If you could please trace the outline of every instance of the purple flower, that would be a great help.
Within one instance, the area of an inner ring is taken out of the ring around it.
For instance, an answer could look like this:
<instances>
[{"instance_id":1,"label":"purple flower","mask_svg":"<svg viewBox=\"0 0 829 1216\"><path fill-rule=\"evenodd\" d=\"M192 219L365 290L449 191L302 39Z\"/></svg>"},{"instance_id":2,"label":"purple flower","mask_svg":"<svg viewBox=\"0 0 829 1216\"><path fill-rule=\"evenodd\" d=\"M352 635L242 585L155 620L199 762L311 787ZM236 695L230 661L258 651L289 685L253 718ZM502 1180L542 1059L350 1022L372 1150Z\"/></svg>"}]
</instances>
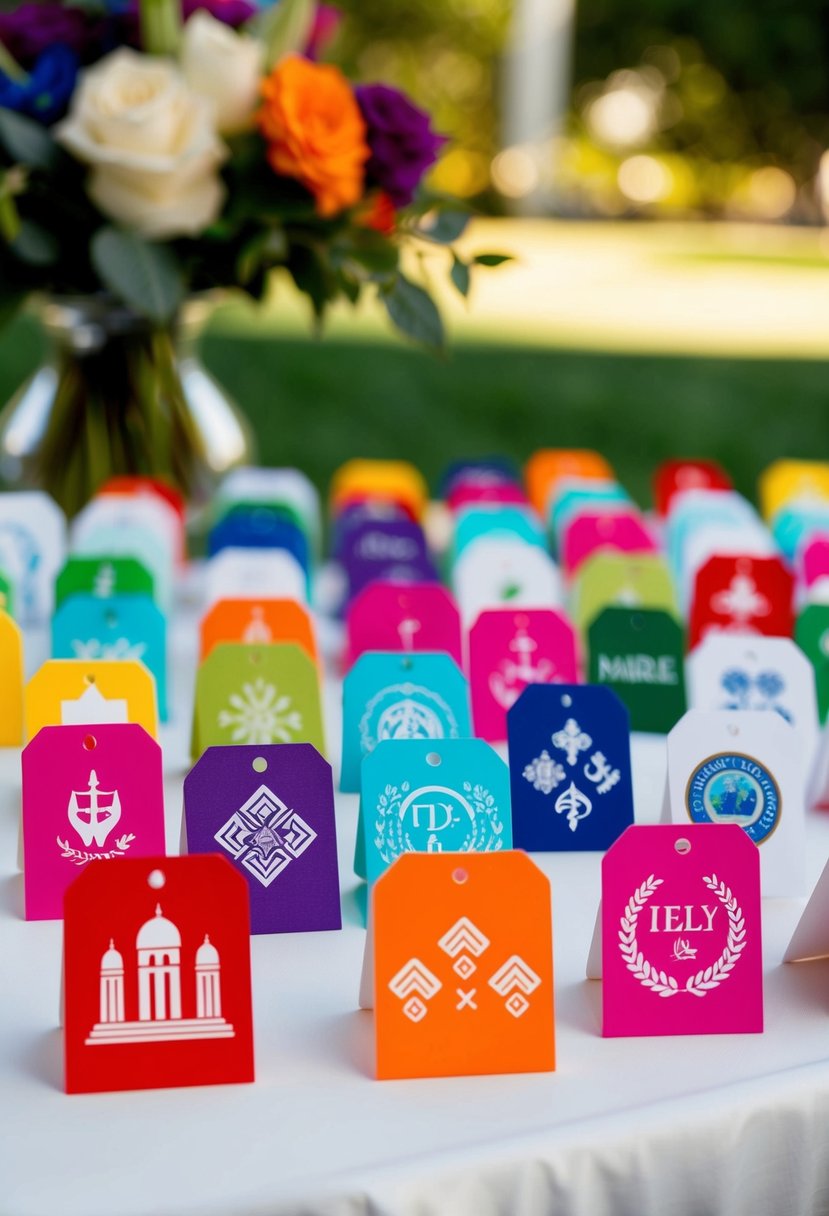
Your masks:
<instances>
[{"instance_id":1,"label":"purple flower","mask_svg":"<svg viewBox=\"0 0 829 1216\"><path fill-rule=\"evenodd\" d=\"M59 3L39 3L27 2L8 12L0 12L0 40L15 60L24 68L30 68L45 50L59 43L81 55L86 47L90 34L89 21L80 8L65 8Z\"/></svg>"},{"instance_id":2,"label":"purple flower","mask_svg":"<svg viewBox=\"0 0 829 1216\"><path fill-rule=\"evenodd\" d=\"M13 80L0 72L0 106L27 116L45 125L50 125L63 115L75 86L79 63L77 54L67 46L58 44L43 51L26 79L21 82Z\"/></svg>"},{"instance_id":3,"label":"purple flower","mask_svg":"<svg viewBox=\"0 0 829 1216\"><path fill-rule=\"evenodd\" d=\"M365 168L367 180L387 193L397 209L410 204L423 175L436 159L446 139L431 130L429 115L417 107L399 90L382 84L358 86L355 93L367 127L367 141L372 154Z\"/></svg>"},{"instance_id":4,"label":"purple flower","mask_svg":"<svg viewBox=\"0 0 829 1216\"><path fill-rule=\"evenodd\" d=\"M182 13L185 21L196 11L203 9L216 19L234 28L238 28L249 20L257 12L257 5L250 0L183 0L182 7Z\"/></svg>"}]
</instances>

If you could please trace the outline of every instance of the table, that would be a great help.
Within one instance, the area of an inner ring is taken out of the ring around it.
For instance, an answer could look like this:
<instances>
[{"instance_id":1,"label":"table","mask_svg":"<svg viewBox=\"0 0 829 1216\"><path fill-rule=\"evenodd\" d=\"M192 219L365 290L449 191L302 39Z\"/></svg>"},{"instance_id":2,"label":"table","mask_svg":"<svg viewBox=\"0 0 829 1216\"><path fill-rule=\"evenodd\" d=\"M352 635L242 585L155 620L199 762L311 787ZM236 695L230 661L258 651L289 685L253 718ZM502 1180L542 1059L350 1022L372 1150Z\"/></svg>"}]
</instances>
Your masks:
<instances>
[{"instance_id":1,"label":"table","mask_svg":"<svg viewBox=\"0 0 829 1216\"><path fill-rule=\"evenodd\" d=\"M3 988L0 1015L0 1214L7 1216L369 1216L601 1216L606 1213L646 1216L797 1216L829 1210L829 962L781 965L782 955L804 904L796 900L764 900L766 1032L762 1035L603 1040L599 1028L600 985L583 978L599 893L600 854L537 855L553 887L558 1065L555 1074L386 1082L371 1079L372 1014L357 1010L363 939L352 868L357 796L336 797L345 928L339 933L254 937L252 943L257 1082L251 1085L66 1097L62 1091L61 1033L58 1029L61 924L22 922L22 879L15 869L19 783L19 755L0 751L0 962ZM164 730L168 850L177 852L196 644L192 610L181 617L174 633L174 722ZM637 820L657 819L664 771L664 739L642 736L633 740ZM829 814L809 816L809 890L829 853ZM329 679L324 693L330 754L339 752L339 688ZM29 638L28 668L44 655L44 638Z\"/></svg>"}]
</instances>

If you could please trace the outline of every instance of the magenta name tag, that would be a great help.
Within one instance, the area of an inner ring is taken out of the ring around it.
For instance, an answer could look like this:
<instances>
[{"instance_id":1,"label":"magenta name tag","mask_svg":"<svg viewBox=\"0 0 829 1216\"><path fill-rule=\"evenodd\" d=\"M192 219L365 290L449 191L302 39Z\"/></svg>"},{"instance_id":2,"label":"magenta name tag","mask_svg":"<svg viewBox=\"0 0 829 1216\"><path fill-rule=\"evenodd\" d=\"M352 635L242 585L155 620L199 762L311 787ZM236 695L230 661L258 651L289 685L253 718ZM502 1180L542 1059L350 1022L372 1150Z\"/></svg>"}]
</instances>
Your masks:
<instances>
[{"instance_id":1,"label":"magenta name tag","mask_svg":"<svg viewBox=\"0 0 829 1216\"><path fill-rule=\"evenodd\" d=\"M507 737L506 714L526 687L532 684L577 683L579 679L575 635L573 628L563 614L549 609L522 610L493 609L481 612L469 633L469 672L473 719L476 735L492 743L505 742Z\"/></svg>"},{"instance_id":2,"label":"magenta name tag","mask_svg":"<svg viewBox=\"0 0 829 1216\"><path fill-rule=\"evenodd\" d=\"M738 825L691 825L630 826L602 859L602 926L603 1035L607 1037L762 1032L763 1012L759 855L757 847Z\"/></svg>"},{"instance_id":3,"label":"magenta name tag","mask_svg":"<svg viewBox=\"0 0 829 1216\"><path fill-rule=\"evenodd\" d=\"M802 580L806 586L811 586L820 579L829 577L829 539L818 537L807 543L798 557L798 565L802 573Z\"/></svg>"},{"instance_id":4,"label":"magenta name tag","mask_svg":"<svg viewBox=\"0 0 829 1216\"><path fill-rule=\"evenodd\" d=\"M164 855L165 843L161 750L157 742L139 724L48 725L40 730L22 752L22 792L25 916L27 920L60 919L63 915L63 897L67 888L89 862Z\"/></svg>"},{"instance_id":5,"label":"magenta name tag","mask_svg":"<svg viewBox=\"0 0 829 1216\"><path fill-rule=\"evenodd\" d=\"M460 666L462 662L460 617L453 598L445 588L437 584L424 583L405 585L378 581L364 589L350 605L346 619L347 635L346 667L350 667L365 651L423 651L448 653Z\"/></svg>"},{"instance_id":6,"label":"magenta name tag","mask_svg":"<svg viewBox=\"0 0 829 1216\"><path fill-rule=\"evenodd\" d=\"M652 534L637 515L631 512L608 513L595 511L580 514L568 527L563 541L562 556L565 570L572 575L591 554L604 547L628 553L645 553L656 552L658 547Z\"/></svg>"}]
</instances>

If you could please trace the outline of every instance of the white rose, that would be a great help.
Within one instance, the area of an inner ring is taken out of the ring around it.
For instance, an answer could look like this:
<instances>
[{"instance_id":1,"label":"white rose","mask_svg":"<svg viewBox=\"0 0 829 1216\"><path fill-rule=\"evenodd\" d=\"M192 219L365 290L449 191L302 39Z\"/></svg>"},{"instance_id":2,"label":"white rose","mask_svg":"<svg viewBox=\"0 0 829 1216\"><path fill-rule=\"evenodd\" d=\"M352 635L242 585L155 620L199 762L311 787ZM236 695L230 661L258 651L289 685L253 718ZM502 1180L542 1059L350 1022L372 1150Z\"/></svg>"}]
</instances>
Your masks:
<instances>
[{"instance_id":1,"label":"white rose","mask_svg":"<svg viewBox=\"0 0 829 1216\"><path fill-rule=\"evenodd\" d=\"M93 166L88 185L89 196L105 214L150 238L197 235L217 217L225 196L217 169L228 152L216 133L210 103L190 90L178 69L169 62L120 48L83 73L68 116L56 129L56 137L77 159Z\"/></svg>"},{"instance_id":2,"label":"white rose","mask_svg":"<svg viewBox=\"0 0 829 1216\"><path fill-rule=\"evenodd\" d=\"M264 69L264 47L256 39L236 32L203 10L198 10L187 22L184 28L181 51L181 65L184 78L191 89L212 103L216 126L221 133L230 134L243 130L251 124L254 110L259 98L259 88Z\"/></svg>"}]
</instances>

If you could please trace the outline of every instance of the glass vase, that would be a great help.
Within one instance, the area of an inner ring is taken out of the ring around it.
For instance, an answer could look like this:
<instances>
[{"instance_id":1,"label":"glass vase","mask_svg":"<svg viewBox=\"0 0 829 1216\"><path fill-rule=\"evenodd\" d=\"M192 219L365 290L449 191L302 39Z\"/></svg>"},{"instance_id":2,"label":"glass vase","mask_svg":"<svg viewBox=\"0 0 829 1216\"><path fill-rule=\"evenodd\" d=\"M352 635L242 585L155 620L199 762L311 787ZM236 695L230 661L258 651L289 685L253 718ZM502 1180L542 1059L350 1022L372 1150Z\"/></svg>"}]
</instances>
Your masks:
<instances>
[{"instance_id":1,"label":"glass vase","mask_svg":"<svg viewBox=\"0 0 829 1216\"><path fill-rule=\"evenodd\" d=\"M180 491L188 503L197 507L207 500L223 473L254 458L251 428L233 401L201 364L196 353L196 340L216 301L213 297L193 297L169 327L157 328L108 296L48 298L35 305L50 344L45 362L18 391L0 415L0 476L13 487L33 486L47 490L70 517L77 513L108 478L125 473L160 477Z\"/></svg>"}]
</instances>

